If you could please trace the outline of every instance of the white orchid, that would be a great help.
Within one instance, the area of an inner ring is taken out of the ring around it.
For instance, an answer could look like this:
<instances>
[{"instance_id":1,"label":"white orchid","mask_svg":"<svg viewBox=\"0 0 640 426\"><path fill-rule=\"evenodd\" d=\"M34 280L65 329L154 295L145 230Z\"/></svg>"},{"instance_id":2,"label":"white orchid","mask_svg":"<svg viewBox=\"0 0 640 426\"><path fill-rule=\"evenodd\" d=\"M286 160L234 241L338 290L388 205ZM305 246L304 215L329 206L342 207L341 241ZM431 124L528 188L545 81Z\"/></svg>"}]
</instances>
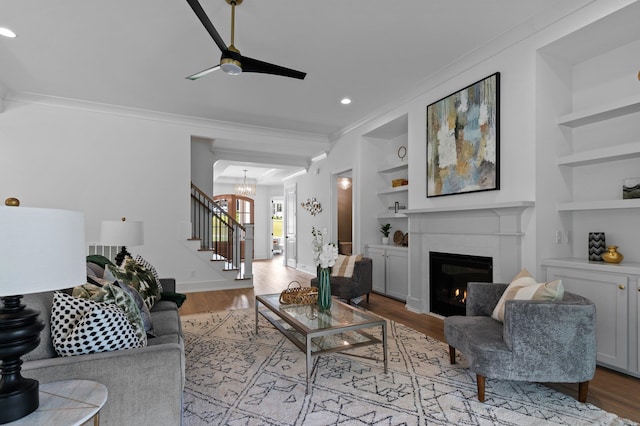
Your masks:
<instances>
[{"instance_id":1,"label":"white orchid","mask_svg":"<svg viewBox=\"0 0 640 426\"><path fill-rule=\"evenodd\" d=\"M338 257L338 250L334 243L328 243L323 246L322 251L319 257L319 264L321 268L326 268L333 267Z\"/></svg>"},{"instance_id":2,"label":"white orchid","mask_svg":"<svg viewBox=\"0 0 640 426\"><path fill-rule=\"evenodd\" d=\"M327 230L320 231L313 227L312 230L313 239L312 243L313 253L313 257L316 267L327 268L334 266L338 256L338 250L334 243L330 243L324 244L324 237L327 233Z\"/></svg>"}]
</instances>

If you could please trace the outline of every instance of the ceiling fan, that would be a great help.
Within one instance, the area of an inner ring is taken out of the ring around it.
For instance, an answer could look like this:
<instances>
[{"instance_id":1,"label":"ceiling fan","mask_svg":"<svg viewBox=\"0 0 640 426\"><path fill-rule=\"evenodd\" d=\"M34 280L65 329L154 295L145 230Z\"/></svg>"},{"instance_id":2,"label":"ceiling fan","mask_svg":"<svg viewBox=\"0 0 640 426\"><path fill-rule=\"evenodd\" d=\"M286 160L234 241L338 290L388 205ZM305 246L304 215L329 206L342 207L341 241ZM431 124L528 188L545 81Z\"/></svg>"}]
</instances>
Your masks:
<instances>
[{"instance_id":1,"label":"ceiling fan","mask_svg":"<svg viewBox=\"0 0 640 426\"><path fill-rule=\"evenodd\" d=\"M202 8L198 0L186 0L189 4L222 53L219 64L185 78L195 80L208 74L218 69L230 75L238 75L244 72L249 72L270 74L300 79L305 79L306 73L261 61L241 55L240 51L234 46L235 6L240 5L243 0L225 0L232 7L231 20L231 44L227 47L223 40Z\"/></svg>"}]
</instances>

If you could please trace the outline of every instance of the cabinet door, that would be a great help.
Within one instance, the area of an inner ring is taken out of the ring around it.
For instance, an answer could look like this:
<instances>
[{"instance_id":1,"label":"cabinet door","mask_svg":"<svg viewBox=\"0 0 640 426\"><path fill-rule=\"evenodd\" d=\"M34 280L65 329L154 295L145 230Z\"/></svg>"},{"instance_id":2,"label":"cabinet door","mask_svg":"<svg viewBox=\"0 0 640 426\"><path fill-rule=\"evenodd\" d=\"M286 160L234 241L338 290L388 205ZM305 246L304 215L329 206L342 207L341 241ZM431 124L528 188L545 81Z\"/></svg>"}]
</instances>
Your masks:
<instances>
[{"instance_id":1,"label":"cabinet door","mask_svg":"<svg viewBox=\"0 0 640 426\"><path fill-rule=\"evenodd\" d=\"M636 315L635 322L636 343L637 347L636 356L636 368L635 373L640 375L640 278L636 278L635 281L636 304L636 308L635 315ZM630 291L634 291L633 287Z\"/></svg>"},{"instance_id":2,"label":"cabinet door","mask_svg":"<svg viewBox=\"0 0 640 426\"><path fill-rule=\"evenodd\" d=\"M389 250L386 257L386 287L388 295L401 300L406 301L408 293L408 253L399 251Z\"/></svg>"},{"instance_id":3,"label":"cabinet door","mask_svg":"<svg viewBox=\"0 0 640 426\"><path fill-rule=\"evenodd\" d=\"M386 294L385 279L385 252L383 249L371 248L367 248L367 257L372 258L372 288L374 292L382 294Z\"/></svg>"},{"instance_id":4,"label":"cabinet door","mask_svg":"<svg viewBox=\"0 0 640 426\"><path fill-rule=\"evenodd\" d=\"M628 309L627 300L629 292L628 277L591 271L572 270L567 268L549 267L547 271L547 281L561 279L565 290L586 297L595 303L597 320L597 361L606 364L628 370Z\"/></svg>"}]
</instances>

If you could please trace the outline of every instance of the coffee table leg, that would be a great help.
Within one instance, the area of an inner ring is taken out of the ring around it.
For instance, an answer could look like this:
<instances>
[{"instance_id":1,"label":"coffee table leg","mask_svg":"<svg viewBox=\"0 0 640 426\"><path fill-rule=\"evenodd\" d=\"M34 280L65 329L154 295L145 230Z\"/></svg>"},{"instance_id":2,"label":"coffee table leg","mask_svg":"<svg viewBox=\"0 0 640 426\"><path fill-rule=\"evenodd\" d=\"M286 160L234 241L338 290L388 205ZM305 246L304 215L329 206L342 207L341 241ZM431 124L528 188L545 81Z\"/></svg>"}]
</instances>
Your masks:
<instances>
[{"instance_id":1,"label":"coffee table leg","mask_svg":"<svg viewBox=\"0 0 640 426\"><path fill-rule=\"evenodd\" d=\"M384 366L384 372L386 375L387 371L388 362L387 351L387 325L386 320L382 325L382 332L383 346Z\"/></svg>"},{"instance_id":2,"label":"coffee table leg","mask_svg":"<svg viewBox=\"0 0 640 426\"><path fill-rule=\"evenodd\" d=\"M306 389L306 394L310 394L310 375L311 377L310 369L312 365L311 358L311 339L307 334L306 339L306 380L307 384Z\"/></svg>"},{"instance_id":3,"label":"coffee table leg","mask_svg":"<svg viewBox=\"0 0 640 426\"><path fill-rule=\"evenodd\" d=\"M255 301L255 327L256 335L258 332L258 321L259 303L257 299Z\"/></svg>"}]
</instances>

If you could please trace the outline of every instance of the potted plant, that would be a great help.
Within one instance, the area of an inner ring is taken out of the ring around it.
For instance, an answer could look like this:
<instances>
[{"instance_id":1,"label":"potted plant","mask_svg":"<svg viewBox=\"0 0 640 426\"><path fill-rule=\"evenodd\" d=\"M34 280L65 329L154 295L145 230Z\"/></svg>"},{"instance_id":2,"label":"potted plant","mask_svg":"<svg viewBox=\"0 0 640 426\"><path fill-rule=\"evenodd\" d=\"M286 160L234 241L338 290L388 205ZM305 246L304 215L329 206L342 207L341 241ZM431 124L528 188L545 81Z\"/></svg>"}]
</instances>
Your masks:
<instances>
[{"instance_id":1,"label":"potted plant","mask_svg":"<svg viewBox=\"0 0 640 426\"><path fill-rule=\"evenodd\" d=\"M390 234L391 225L389 223L381 225L380 230L380 231L383 235L382 242L383 245L387 245L389 240L389 232Z\"/></svg>"}]
</instances>

